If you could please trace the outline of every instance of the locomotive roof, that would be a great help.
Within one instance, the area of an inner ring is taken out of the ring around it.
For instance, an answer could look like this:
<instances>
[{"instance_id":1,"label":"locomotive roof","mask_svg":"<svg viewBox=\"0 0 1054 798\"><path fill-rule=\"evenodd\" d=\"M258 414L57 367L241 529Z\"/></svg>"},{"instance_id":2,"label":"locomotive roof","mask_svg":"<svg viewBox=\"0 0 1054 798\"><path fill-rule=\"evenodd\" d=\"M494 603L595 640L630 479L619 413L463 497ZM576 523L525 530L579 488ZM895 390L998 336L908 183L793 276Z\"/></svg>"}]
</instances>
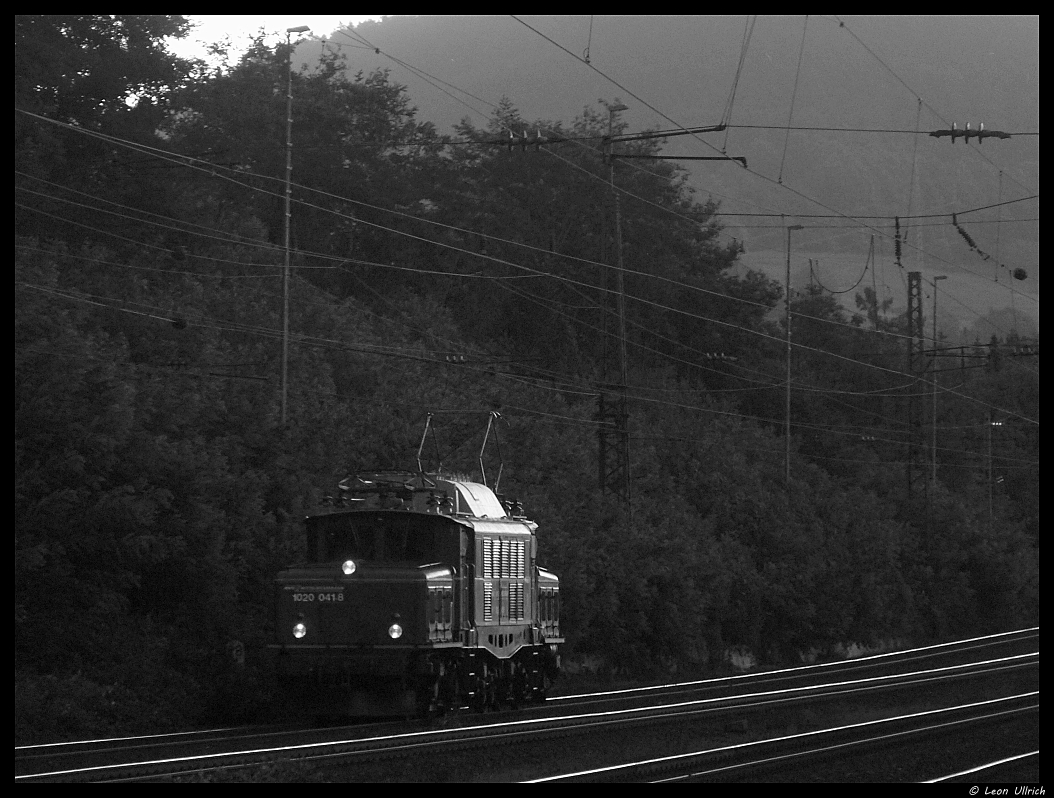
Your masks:
<instances>
[{"instance_id":1,"label":"locomotive roof","mask_svg":"<svg viewBox=\"0 0 1054 798\"><path fill-rule=\"evenodd\" d=\"M386 509L422 512L452 516L462 519L497 519L525 521L519 514L519 504L513 504L508 508L487 485L448 475L407 472L379 472L357 474L344 480L339 484L344 496L334 504L340 507L368 510Z\"/></svg>"},{"instance_id":2,"label":"locomotive roof","mask_svg":"<svg viewBox=\"0 0 1054 798\"><path fill-rule=\"evenodd\" d=\"M523 519L502 519L498 520L484 519L458 518L458 522L471 527L475 533L529 534L537 527L534 522Z\"/></svg>"},{"instance_id":3,"label":"locomotive roof","mask_svg":"<svg viewBox=\"0 0 1054 798\"><path fill-rule=\"evenodd\" d=\"M500 501L490 488L484 485L474 482L437 480L437 486L449 487L457 491L460 506L467 509L467 514L480 518L506 518L507 514Z\"/></svg>"}]
</instances>

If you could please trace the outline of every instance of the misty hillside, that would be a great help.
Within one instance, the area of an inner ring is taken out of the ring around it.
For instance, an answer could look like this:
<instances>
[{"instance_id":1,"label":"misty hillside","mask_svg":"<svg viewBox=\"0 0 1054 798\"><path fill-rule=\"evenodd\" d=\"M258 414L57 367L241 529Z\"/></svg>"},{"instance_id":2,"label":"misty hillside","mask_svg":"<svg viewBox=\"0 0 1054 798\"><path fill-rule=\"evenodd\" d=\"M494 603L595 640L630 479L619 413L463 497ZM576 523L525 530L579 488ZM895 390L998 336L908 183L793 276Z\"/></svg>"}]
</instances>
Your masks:
<instances>
[{"instance_id":1,"label":"misty hillside","mask_svg":"<svg viewBox=\"0 0 1054 798\"><path fill-rule=\"evenodd\" d=\"M748 159L749 172L730 162L681 162L698 192L721 203L727 235L744 243L743 266L783 279L786 224L806 224L794 237L793 280L809 279L808 258L821 259L832 284L843 289L858 280L874 236L876 288L899 308L905 303L904 271L955 275L941 289L951 297L956 326L968 326L995 307L1038 325L1038 198L967 214L957 220L979 249L973 252L947 216L902 223L907 242L899 273L894 263L894 220L861 218L953 213L1038 194L1038 135L965 144L924 135L953 123L1017 133L1038 132L1038 17L849 17L842 28L834 17L760 16L754 24L736 90L729 132L669 139L662 152L671 156L727 154ZM592 17L562 16L397 16L359 25L354 32L331 35L325 46L346 55L350 72L390 69L393 80L406 84L419 117L447 135L465 117L479 128L503 96L527 119L569 122L586 108L617 99L629 106L622 116L631 131L714 125L722 120L743 48L746 16ZM925 134L773 130L745 126L786 127L789 117L794 127L921 131ZM298 61L310 65L322 46L308 41L297 50ZM1014 268L1026 269L1028 280L1012 280ZM795 214L832 216L826 219L795 218Z\"/></svg>"}]
</instances>

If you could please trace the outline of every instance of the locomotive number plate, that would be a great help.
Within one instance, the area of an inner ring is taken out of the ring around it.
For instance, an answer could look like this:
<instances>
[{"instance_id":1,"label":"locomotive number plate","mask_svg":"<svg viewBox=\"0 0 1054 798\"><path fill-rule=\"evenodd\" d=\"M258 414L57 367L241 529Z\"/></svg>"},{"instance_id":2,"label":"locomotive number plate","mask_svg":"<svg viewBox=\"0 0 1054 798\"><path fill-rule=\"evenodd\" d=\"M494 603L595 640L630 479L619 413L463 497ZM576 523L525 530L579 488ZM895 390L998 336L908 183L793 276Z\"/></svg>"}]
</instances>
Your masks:
<instances>
[{"instance_id":1,"label":"locomotive number plate","mask_svg":"<svg viewBox=\"0 0 1054 798\"><path fill-rule=\"evenodd\" d=\"M308 589L297 587L295 588L286 588L292 595L293 602L318 603L336 603L344 601L344 595L342 589Z\"/></svg>"},{"instance_id":2,"label":"locomotive number plate","mask_svg":"<svg viewBox=\"0 0 1054 798\"><path fill-rule=\"evenodd\" d=\"M294 602L317 602L321 603L332 602L342 602L344 599L343 593L294 593L293 598Z\"/></svg>"}]
</instances>

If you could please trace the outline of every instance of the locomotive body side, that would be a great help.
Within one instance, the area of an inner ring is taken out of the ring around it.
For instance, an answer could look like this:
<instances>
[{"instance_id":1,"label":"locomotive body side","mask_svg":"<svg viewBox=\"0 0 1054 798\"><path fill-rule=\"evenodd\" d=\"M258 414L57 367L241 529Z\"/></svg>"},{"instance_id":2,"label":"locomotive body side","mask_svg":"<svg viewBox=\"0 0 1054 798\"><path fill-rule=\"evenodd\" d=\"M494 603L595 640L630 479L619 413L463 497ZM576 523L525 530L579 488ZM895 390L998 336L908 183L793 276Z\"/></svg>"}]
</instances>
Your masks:
<instances>
[{"instance_id":1,"label":"locomotive body side","mask_svg":"<svg viewBox=\"0 0 1054 798\"><path fill-rule=\"evenodd\" d=\"M283 570L276 579L275 602L277 668L286 686L295 690L300 705L319 714L424 714L469 705L481 710L505 702L513 704L542 700L558 670L558 578L535 565L537 550L536 525L519 515L510 516L495 495L483 485L420 475L390 473L357 479L351 497L353 508L331 511L307 518L309 563Z\"/></svg>"}]
</instances>

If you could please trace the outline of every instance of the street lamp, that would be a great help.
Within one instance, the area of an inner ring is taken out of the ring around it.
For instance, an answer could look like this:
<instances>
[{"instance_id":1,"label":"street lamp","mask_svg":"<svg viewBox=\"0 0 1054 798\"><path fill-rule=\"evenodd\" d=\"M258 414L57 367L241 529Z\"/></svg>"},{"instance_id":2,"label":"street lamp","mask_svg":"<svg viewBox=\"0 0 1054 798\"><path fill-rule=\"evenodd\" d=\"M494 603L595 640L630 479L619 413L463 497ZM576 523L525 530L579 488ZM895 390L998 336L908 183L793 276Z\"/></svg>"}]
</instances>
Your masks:
<instances>
[{"instance_id":1,"label":"street lamp","mask_svg":"<svg viewBox=\"0 0 1054 798\"><path fill-rule=\"evenodd\" d=\"M786 354L786 397L785 420L785 479L788 489L790 481L791 425L791 320L790 297L790 266L791 232L804 229L802 225L788 225L787 231L785 290Z\"/></svg>"},{"instance_id":2,"label":"street lamp","mask_svg":"<svg viewBox=\"0 0 1054 798\"><path fill-rule=\"evenodd\" d=\"M287 89L286 150L284 221L283 315L282 375L281 384L281 423L284 429L287 422L288 388L289 313L290 265L291 256L290 233L291 211L292 138L292 56L291 33L305 33L311 29L308 25L286 28L287 38Z\"/></svg>"},{"instance_id":3,"label":"street lamp","mask_svg":"<svg viewBox=\"0 0 1054 798\"><path fill-rule=\"evenodd\" d=\"M938 340L937 335L937 281L947 279L947 276L941 275L933 278L933 358L932 413L932 437L931 450L932 458L931 481L935 485L937 476L937 355Z\"/></svg>"}]
</instances>

